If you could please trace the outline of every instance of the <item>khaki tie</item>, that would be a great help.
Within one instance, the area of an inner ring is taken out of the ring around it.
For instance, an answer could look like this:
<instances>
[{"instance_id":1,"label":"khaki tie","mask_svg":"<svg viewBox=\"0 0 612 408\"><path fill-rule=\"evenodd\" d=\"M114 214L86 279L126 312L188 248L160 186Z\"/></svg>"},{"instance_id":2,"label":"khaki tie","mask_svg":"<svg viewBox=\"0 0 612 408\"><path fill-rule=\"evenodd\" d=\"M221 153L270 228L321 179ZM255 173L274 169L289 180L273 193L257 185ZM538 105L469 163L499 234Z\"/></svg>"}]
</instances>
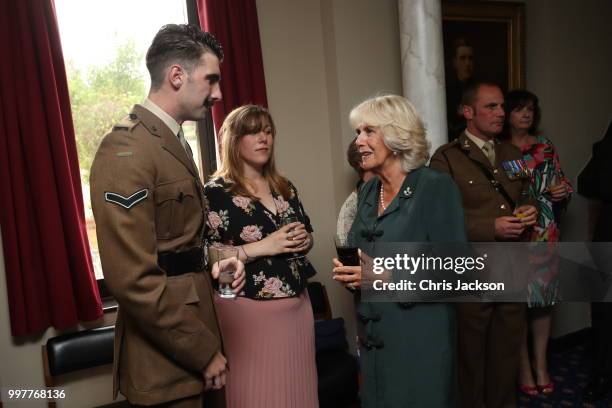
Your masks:
<instances>
[{"instance_id":1,"label":"khaki tie","mask_svg":"<svg viewBox=\"0 0 612 408\"><path fill-rule=\"evenodd\" d=\"M178 134L178 138L180 142L184 148L191 162L195 169L197 169L198 168L194 160L193 153L189 145L184 136L184 133L182 127L181 127Z\"/></svg>"},{"instance_id":2,"label":"khaki tie","mask_svg":"<svg viewBox=\"0 0 612 408\"><path fill-rule=\"evenodd\" d=\"M190 152L190 151L188 147L188 144L184 136L184 133L182 127L181 127L178 133L178 138L180 142L184 148L189 154Z\"/></svg>"},{"instance_id":3,"label":"khaki tie","mask_svg":"<svg viewBox=\"0 0 612 408\"><path fill-rule=\"evenodd\" d=\"M482 150L485 155L488 159L491 165L495 166L495 151L494 146L492 141L486 141L483 145Z\"/></svg>"}]
</instances>

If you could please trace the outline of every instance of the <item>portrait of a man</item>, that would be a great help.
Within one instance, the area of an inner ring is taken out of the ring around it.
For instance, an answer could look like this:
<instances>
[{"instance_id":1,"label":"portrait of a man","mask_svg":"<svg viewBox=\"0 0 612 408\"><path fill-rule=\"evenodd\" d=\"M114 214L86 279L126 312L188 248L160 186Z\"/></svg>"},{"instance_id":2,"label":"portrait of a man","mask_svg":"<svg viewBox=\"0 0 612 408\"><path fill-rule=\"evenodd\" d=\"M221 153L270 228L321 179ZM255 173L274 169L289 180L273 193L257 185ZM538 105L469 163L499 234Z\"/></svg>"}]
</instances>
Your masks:
<instances>
[{"instance_id":1,"label":"portrait of a man","mask_svg":"<svg viewBox=\"0 0 612 408\"><path fill-rule=\"evenodd\" d=\"M465 120L460 110L460 104L463 91L468 85L474 81L474 48L470 42L464 37L458 37L453 42L450 60L450 69L447 69L446 88L447 121L449 133L449 141L454 139L465 129Z\"/></svg>"},{"instance_id":2,"label":"portrait of a man","mask_svg":"<svg viewBox=\"0 0 612 408\"><path fill-rule=\"evenodd\" d=\"M449 142L453 140L465 129L465 120L461 114L460 103L463 91L470 83L485 81L497 84L503 92L521 87L524 82L523 36L523 6L519 4L504 3L479 6L472 4L443 3L443 33L445 69L447 120Z\"/></svg>"}]
</instances>

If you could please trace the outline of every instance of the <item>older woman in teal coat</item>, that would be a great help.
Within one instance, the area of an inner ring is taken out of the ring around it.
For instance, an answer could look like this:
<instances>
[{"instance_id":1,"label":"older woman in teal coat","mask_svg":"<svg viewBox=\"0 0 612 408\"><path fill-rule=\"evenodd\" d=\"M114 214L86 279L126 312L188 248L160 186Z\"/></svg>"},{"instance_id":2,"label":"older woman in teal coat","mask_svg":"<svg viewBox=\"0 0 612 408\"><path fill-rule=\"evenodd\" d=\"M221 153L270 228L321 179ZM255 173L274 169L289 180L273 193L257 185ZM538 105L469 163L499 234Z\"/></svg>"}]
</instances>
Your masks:
<instances>
[{"instance_id":1,"label":"older woman in teal coat","mask_svg":"<svg viewBox=\"0 0 612 408\"><path fill-rule=\"evenodd\" d=\"M356 143L362 156L364 170L372 170L377 176L360 188L357 214L349 234L357 245L363 248L375 242L434 242L446 243L467 241L460 192L450 177L424 166L429 157L429 146L423 125L411 103L402 96L388 95L369 99L356 106L350 113L350 122L357 134ZM360 351L363 382L361 396L362 408L455 407L455 319L453 305L441 303L361 302L357 305L360 330ZM334 279L349 287L361 286L361 266L345 266L334 258Z\"/></svg>"}]
</instances>

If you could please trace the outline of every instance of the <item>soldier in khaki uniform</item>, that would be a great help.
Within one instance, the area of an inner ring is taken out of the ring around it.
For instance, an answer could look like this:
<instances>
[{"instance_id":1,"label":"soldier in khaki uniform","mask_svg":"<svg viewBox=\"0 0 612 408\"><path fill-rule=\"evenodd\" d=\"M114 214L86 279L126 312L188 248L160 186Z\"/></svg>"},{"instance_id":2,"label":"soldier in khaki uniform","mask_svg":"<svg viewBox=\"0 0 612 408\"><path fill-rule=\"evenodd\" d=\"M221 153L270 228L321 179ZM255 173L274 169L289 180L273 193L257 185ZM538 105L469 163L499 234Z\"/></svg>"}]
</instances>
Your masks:
<instances>
[{"instance_id":1,"label":"soldier in khaki uniform","mask_svg":"<svg viewBox=\"0 0 612 408\"><path fill-rule=\"evenodd\" d=\"M524 230L535 223L537 212L532 200L527 199L527 206L521 196L528 181L509 170L520 166L521 151L508 142L499 142L494 139L502 130L504 119L503 94L497 85L480 83L467 88L462 97L463 113L467 122L467 128L457 140L440 147L432 157L430 167L449 173L453 178L461 191L468 237L471 242L519 241ZM516 407L516 384L519 348L525 320L525 304L511 303L458 303L457 307L459 387L461 406L465 408L496 407Z\"/></svg>"},{"instance_id":2,"label":"soldier in khaki uniform","mask_svg":"<svg viewBox=\"0 0 612 408\"><path fill-rule=\"evenodd\" d=\"M204 253L202 241L205 225L206 200L190 149L184 140L181 125L184 120L202 120L210 107L222 97L219 86L222 49L213 36L191 25L166 25L157 33L147 53L147 67L151 76L151 90L143 104L135 106L127 118L113 128L101 143L91 170L91 196L103 269L107 286L119 304L115 340L114 395L120 390L133 405L175 407L209 407L223 395L202 394L206 390L220 390L225 382L226 361L221 351L222 345L212 299L213 293L210 274L204 271ZM233 259L236 270L234 288L237 293L244 283L243 264ZM214 265L211 276L218 277L218 265Z\"/></svg>"}]
</instances>

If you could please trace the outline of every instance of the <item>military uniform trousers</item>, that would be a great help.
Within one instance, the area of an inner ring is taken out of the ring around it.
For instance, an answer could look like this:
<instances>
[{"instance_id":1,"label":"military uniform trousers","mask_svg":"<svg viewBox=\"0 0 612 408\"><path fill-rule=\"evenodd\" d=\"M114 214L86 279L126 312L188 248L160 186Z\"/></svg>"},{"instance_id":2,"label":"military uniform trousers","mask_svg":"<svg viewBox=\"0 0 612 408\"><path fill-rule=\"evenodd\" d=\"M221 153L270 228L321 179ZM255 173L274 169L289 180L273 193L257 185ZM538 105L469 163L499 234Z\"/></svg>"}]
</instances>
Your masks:
<instances>
[{"instance_id":1,"label":"military uniform trousers","mask_svg":"<svg viewBox=\"0 0 612 408\"><path fill-rule=\"evenodd\" d=\"M516 386L518 367L518 353L525 328L525 315L526 305L521 303L457 303L458 378L461 408L503 408L516 406Z\"/></svg>"}]
</instances>

